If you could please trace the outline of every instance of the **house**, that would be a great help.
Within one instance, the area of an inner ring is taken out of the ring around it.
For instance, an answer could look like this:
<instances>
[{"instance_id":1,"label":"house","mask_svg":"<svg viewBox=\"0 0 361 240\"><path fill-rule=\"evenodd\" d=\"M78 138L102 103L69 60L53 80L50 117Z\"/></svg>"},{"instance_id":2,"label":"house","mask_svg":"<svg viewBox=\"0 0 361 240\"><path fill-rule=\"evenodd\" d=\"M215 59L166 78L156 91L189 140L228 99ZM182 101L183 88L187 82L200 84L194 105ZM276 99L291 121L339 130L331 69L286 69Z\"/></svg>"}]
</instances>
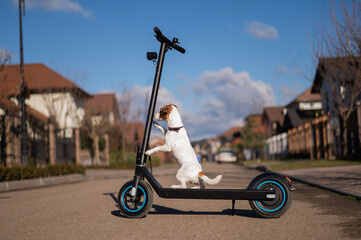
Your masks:
<instances>
[{"instance_id":1,"label":"house","mask_svg":"<svg viewBox=\"0 0 361 240\"><path fill-rule=\"evenodd\" d=\"M93 93L92 98L87 99L85 102L85 111L92 115L94 119L95 122L105 119L111 124L115 124L119 123L120 119L119 110L115 94L113 93L104 93L102 94L94 94Z\"/></svg>"},{"instance_id":2,"label":"house","mask_svg":"<svg viewBox=\"0 0 361 240\"><path fill-rule=\"evenodd\" d=\"M28 137L33 136L33 139L43 139L47 141L45 150L50 152L48 157L46 163L73 162L80 163L78 151L79 147L79 130L80 124L84 115L84 100L92 97L77 85L48 67L41 63L24 64L24 76L26 87L26 100L27 112L31 112L35 115L43 116L44 120L48 118L48 124L38 131L35 131L32 127L28 131ZM0 74L0 97L9 100L16 105L19 105L20 89L20 65L6 65ZM17 115L10 115L16 121Z\"/></svg>"},{"instance_id":3,"label":"house","mask_svg":"<svg viewBox=\"0 0 361 240\"><path fill-rule=\"evenodd\" d=\"M237 126L233 127L232 127L220 135L218 137L220 141L221 146L224 147L232 147L240 141L240 132L242 128L243 127Z\"/></svg>"},{"instance_id":4,"label":"house","mask_svg":"<svg viewBox=\"0 0 361 240\"><path fill-rule=\"evenodd\" d=\"M319 93L313 93L311 87L300 94L293 100L285 106L283 110L284 118L284 125L283 127L284 131L297 127L305 123L313 120L317 114L321 112L322 108L321 97Z\"/></svg>"},{"instance_id":5,"label":"house","mask_svg":"<svg viewBox=\"0 0 361 240\"><path fill-rule=\"evenodd\" d=\"M283 132L284 118L283 109L285 108L282 106L274 106L272 107L265 107L263 111L262 119L262 123L265 127L265 137L268 138L275 135L279 134Z\"/></svg>"},{"instance_id":6,"label":"house","mask_svg":"<svg viewBox=\"0 0 361 240\"><path fill-rule=\"evenodd\" d=\"M323 109L323 113L321 117L325 118L325 123L319 122L320 131L326 134L319 134L320 137L315 139L317 144L319 144L321 157L330 152L328 155L333 155L337 157L356 156L361 157L361 72L360 65L361 59L358 57L341 57L337 58L320 58L318 64L312 87L312 92L321 94L321 98Z\"/></svg>"},{"instance_id":7,"label":"house","mask_svg":"<svg viewBox=\"0 0 361 240\"><path fill-rule=\"evenodd\" d=\"M262 114L251 114L246 117L245 121L245 125L241 133L241 145L243 149L243 155L244 159L248 160L255 159L259 159L263 157L264 153L265 128L262 119Z\"/></svg>"},{"instance_id":8,"label":"house","mask_svg":"<svg viewBox=\"0 0 361 240\"><path fill-rule=\"evenodd\" d=\"M144 130L144 125L140 122L127 122L126 124L125 137L127 148L128 149L132 151L134 150L135 151L137 147L137 145L141 146L143 138Z\"/></svg>"},{"instance_id":9,"label":"house","mask_svg":"<svg viewBox=\"0 0 361 240\"><path fill-rule=\"evenodd\" d=\"M207 139L205 139L197 141L192 141L192 143L191 143L197 155L200 155L202 161L214 161L214 156L218 151L221 147L221 141L219 136L216 137Z\"/></svg>"},{"instance_id":10,"label":"house","mask_svg":"<svg viewBox=\"0 0 361 240\"><path fill-rule=\"evenodd\" d=\"M73 131L64 131L71 129L79 128L82 119L84 115L84 100L91 98L90 95L74 83L41 63L37 63L33 64L24 64L24 76L27 92L26 104L50 119L55 124L57 129L63 129L66 136L71 137ZM0 90L0 96L8 98L17 103L20 95L20 65L7 65L0 74L0 85L2 86Z\"/></svg>"}]
</instances>

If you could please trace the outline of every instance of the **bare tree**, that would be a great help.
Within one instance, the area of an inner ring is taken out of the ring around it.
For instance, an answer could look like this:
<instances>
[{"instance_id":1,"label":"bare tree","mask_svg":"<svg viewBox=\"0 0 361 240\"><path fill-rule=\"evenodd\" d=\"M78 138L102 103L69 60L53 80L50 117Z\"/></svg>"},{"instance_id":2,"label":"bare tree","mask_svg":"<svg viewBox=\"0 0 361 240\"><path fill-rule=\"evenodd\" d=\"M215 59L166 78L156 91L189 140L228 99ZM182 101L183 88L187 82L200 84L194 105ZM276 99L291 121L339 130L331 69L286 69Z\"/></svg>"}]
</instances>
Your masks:
<instances>
[{"instance_id":1,"label":"bare tree","mask_svg":"<svg viewBox=\"0 0 361 240\"><path fill-rule=\"evenodd\" d=\"M133 99L132 93L131 93L127 87L128 86L124 86L122 90L121 94L118 100L119 109L120 113L120 124L122 136L122 147L123 161L127 160L126 159L126 128L128 121L128 119L131 113L131 106Z\"/></svg>"},{"instance_id":2,"label":"bare tree","mask_svg":"<svg viewBox=\"0 0 361 240\"><path fill-rule=\"evenodd\" d=\"M0 74L4 68L7 64L11 64L10 63L13 58L13 55L8 51L5 49L0 49Z\"/></svg>"},{"instance_id":3,"label":"bare tree","mask_svg":"<svg viewBox=\"0 0 361 240\"><path fill-rule=\"evenodd\" d=\"M317 73L327 85L324 89L328 88L327 92L321 89L318 89L321 93L327 106L335 111L335 115L338 115L342 123L342 133L343 139L342 143L343 155L347 156L347 135L348 121L351 115L357 109L357 100L359 100L361 93L361 73L360 69L361 57L361 2L356 0L350 1L341 1L341 3L331 2L331 9L329 17L329 24L325 26L316 39L313 48L313 53L318 63Z\"/></svg>"},{"instance_id":4,"label":"bare tree","mask_svg":"<svg viewBox=\"0 0 361 240\"><path fill-rule=\"evenodd\" d=\"M84 116L82 120L81 128L83 136L87 136L91 139L91 143L90 152L92 157L92 161L93 161L92 165L97 165L99 162L99 150L98 145L99 140L104 133L106 133L109 128L110 124L111 125L106 115L106 114L97 113L93 112L90 110L86 110Z\"/></svg>"}]
</instances>

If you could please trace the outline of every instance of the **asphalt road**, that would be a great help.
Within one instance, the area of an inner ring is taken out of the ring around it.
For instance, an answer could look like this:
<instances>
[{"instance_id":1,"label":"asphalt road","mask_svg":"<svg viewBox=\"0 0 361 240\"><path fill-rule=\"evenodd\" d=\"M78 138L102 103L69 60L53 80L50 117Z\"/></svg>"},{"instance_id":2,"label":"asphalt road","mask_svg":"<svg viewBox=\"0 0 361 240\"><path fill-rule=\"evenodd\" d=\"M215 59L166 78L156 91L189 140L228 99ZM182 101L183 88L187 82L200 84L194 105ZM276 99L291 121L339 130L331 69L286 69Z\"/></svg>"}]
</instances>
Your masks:
<instances>
[{"instance_id":1,"label":"asphalt road","mask_svg":"<svg viewBox=\"0 0 361 240\"><path fill-rule=\"evenodd\" d=\"M251 209L247 201L237 201L235 216L231 216L231 200L184 200L162 199L155 195L153 208L145 218L139 219L128 219L121 216L115 201L119 190L123 183L132 179L131 172L125 171L121 178L98 180L31 190L4 193L0 194L0 239L175 239L306 239L354 239L361 238L361 203L347 199L325 191L299 183L294 184L297 189L293 194L293 203L288 212L279 219L267 219L259 218ZM245 188L252 178L256 176L259 172L230 164L203 164L204 172L210 176L221 174L225 175L217 188ZM175 174L178 166L167 166L154 169L154 173L160 183L165 187L176 184Z\"/></svg>"}]
</instances>

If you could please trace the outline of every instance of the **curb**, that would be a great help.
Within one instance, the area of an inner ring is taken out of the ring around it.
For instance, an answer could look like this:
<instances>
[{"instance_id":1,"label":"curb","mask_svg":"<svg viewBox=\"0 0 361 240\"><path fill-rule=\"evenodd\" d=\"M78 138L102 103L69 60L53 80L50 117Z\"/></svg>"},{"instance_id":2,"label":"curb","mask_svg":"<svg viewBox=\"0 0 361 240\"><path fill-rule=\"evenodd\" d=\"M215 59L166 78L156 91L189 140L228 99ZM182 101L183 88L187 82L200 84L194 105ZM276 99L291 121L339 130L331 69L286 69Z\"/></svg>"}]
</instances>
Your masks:
<instances>
[{"instance_id":1,"label":"curb","mask_svg":"<svg viewBox=\"0 0 361 240\"><path fill-rule=\"evenodd\" d=\"M350 193L337 189L329 187L319 184L302 179L298 177L295 177L291 175L287 175L292 181L296 181L299 182L315 187L325 190L342 195L348 197L346 196L352 197L358 200L361 200L361 196ZM254 166L256 167L246 166L244 165L246 168L251 169L257 170L263 172L267 169L269 172L273 172L275 171L268 170L268 169L268 168L264 166ZM282 175L286 175L286 174L278 172L275 172L275 173Z\"/></svg>"},{"instance_id":2,"label":"curb","mask_svg":"<svg viewBox=\"0 0 361 240\"><path fill-rule=\"evenodd\" d=\"M315 187L332 192L339 194L343 196L347 196L352 197L358 200L361 200L361 196L349 193L344 191L329 187L319 184L315 183L305 180L295 177L287 175L293 181L295 181L310 185L311 186ZM283 174L281 173L280 173L278 174Z\"/></svg>"},{"instance_id":3,"label":"curb","mask_svg":"<svg viewBox=\"0 0 361 240\"><path fill-rule=\"evenodd\" d=\"M86 176L81 174L70 174L68 175L43 178L31 179L22 180L10 181L0 182L0 193L5 192L20 190L38 188L52 186L61 184L74 183L85 181L89 180L89 177Z\"/></svg>"}]
</instances>

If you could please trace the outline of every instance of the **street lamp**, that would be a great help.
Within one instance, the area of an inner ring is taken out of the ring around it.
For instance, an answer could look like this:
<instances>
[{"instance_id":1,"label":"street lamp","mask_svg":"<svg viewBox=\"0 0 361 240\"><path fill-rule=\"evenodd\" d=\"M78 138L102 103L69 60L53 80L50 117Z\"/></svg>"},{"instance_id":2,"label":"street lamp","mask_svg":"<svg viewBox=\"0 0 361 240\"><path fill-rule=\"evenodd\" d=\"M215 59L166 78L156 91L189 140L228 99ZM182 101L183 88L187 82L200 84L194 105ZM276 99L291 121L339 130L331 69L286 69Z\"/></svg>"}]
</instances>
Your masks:
<instances>
[{"instance_id":1,"label":"street lamp","mask_svg":"<svg viewBox=\"0 0 361 240\"><path fill-rule=\"evenodd\" d=\"M28 165L27 150L27 134L26 113L25 97L26 95L26 86L24 78L24 66L23 49L22 28L22 9L25 17L25 0L19 0L19 21L20 43L20 72L21 92L20 96L21 112L21 131L22 135L21 142L21 162L22 166Z\"/></svg>"}]
</instances>

